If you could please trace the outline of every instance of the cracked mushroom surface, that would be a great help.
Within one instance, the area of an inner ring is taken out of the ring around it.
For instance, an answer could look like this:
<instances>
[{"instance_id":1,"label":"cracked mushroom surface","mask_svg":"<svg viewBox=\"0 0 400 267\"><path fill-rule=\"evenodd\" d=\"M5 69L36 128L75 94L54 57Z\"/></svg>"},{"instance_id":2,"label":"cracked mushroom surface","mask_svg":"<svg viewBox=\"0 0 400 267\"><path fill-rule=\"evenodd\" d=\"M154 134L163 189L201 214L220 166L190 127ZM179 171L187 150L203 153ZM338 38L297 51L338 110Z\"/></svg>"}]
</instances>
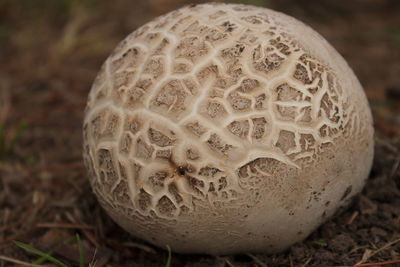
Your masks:
<instances>
[{"instance_id":1,"label":"cracked mushroom surface","mask_svg":"<svg viewBox=\"0 0 400 267\"><path fill-rule=\"evenodd\" d=\"M157 18L134 31L121 42L104 63L90 91L83 125L84 147L84 158L92 187L100 203L115 221L135 236L162 247L169 244L174 252L220 254L244 252L272 253L284 250L292 244L305 238L361 190L369 174L373 155L373 130L371 113L363 89L352 71L342 57L317 33L296 19L268 9L242 5L213 3L187 6Z\"/></svg>"}]
</instances>

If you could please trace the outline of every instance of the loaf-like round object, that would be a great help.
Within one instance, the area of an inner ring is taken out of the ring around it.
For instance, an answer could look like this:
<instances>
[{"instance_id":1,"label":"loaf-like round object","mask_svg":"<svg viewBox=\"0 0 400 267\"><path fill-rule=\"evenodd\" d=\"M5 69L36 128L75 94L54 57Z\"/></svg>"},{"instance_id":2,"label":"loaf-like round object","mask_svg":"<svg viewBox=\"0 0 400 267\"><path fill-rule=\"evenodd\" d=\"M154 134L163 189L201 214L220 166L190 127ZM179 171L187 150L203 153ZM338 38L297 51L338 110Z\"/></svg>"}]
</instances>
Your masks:
<instances>
[{"instance_id":1,"label":"loaf-like round object","mask_svg":"<svg viewBox=\"0 0 400 267\"><path fill-rule=\"evenodd\" d=\"M243 5L214 3L187 6L157 18L139 28L122 41L105 62L90 91L84 121L84 157L93 189L103 207L116 222L135 236L162 247L169 244L174 252L221 254L251 251L269 253L281 251L307 236L362 189L370 170L373 154L373 132L371 112L361 85L343 58L317 33L296 19L268 9Z\"/></svg>"}]
</instances>

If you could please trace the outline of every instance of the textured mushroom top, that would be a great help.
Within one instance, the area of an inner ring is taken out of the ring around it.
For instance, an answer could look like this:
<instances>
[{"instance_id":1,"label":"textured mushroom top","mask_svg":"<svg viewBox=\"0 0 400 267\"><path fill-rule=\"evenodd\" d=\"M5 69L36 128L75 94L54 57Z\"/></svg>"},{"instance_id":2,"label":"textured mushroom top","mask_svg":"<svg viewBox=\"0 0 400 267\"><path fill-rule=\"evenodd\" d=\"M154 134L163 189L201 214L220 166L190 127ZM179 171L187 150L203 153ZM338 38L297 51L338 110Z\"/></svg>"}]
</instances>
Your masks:
<instances>
[{"instance_id":1,"label":"textured mushroom top","mask_svg":"<svg viewBox=\"0 0 400 267\"><path fill-rule=\"evenodd\" d=\"M146 221L146 233L157 232L157 222L161 221L170 226L196 217L200 223L222 213L228 216L241 216L239 221L251 220L251 212L245 211L269 201L290 215L296 214L297 205L312 206L311 199L324 198L323 193L327 185L335 179L333 172L347 175L350 158L366 151L366 157L359 160L368 165L372 156L372 121L364 93L353 73L339 54L321 37L309 27L286 15L266 9L241 5L205 4L185 7L155 19L136 30L120 43L103 65L90 92L84 124L85 160L90 171L92 185L103 205L117 217ZM334 194L339 199L361 189L362 182L350 183L344 189ZM145 228L139 223L133 223L140 229Z\"/></svg>"}]
</instances>

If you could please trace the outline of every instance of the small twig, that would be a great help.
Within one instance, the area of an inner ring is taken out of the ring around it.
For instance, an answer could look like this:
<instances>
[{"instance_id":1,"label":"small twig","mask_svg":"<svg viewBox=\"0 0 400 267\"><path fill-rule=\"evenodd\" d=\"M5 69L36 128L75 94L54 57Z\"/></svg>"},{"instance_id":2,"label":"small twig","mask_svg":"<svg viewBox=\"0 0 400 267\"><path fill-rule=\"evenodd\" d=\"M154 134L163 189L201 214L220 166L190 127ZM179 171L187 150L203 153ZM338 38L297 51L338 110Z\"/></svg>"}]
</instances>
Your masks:
<instances>
[{"instance_id":1,"label":"small twig","mask_svg":"<svg viewBox=\"0 0 400 267\"><path fill-rule=\"evenodd\" d=\"M355 219L359 214L358 210L357 212L356 210L349 219L346 224L348 225L352 224Z\"/></svg>"},{"instance_id":2,"label":"small twig","mask_svg":"<svg viewBox=\"0 0 400 267\"><path fill-rule=\"evenodd\" d=\"M103 221L101 219L100 209L99 206L96 206L94 214L95 214L96 222L95 220L96 226L96 231L95 233L99 238L104 240L105 239L104 228Z\"/></svg>"},{"instance_id":3,"label":"small twig","mask_svg":"<svg viewBox=\"0 0 400 267\"><path fill-rule=\"evenodd\" d=\"M228 259L224 257L225 258L223 258L226 264L230 267L234 267L236 266L232 264Z\"/></svg>"},{"instance_id":4,"label":"small twig","mask_svg":"<svg viewBox=\"0 0 400 267\"><path fill-rule=\"evenodd\" d=\"M97 241L95 237L88 231L84 229L81 229L83 233L86 237L96 248L99 247L100 247L100 245ZM66 217L75 225L83 223L79 220L75 219L71 213L67 211L68 212L65 212ZM94 225L93 228L94 229L95 229Z\"/></svg>"},{"instance_id":5,"label":"small twig","mask_svg":"<svg viewBox=\"0 0 400 267\"><path fill-rule=\"evenodd\" d=\"M77 224L77 221L69 211L66 211L64 214L69 221L74 224Z\"/></svg>"},{"instance_id":6,"label":"small twig","mask_svg":"<svg viewBox=\"0 0 400 267\"><path fill-rule=\"evenodd\" d=\"M290 267L294 267L293 261L291 256L289 253L289 257Z\"/></svg>"},{"instance_id":7,"label":"small twig","mask_svg":"<svg viewBox=\"0 0 400 267\"><path fill-rule=\"evenodd\" d=\"M31 211L32 212L26 213L28 214L27 218L20 224L23 226L31 227L31 226L37 217L38 214L42 209L45 204L45 199L42 197L40 197L38 203L34 205L34 206Z\"/></svg>"},{"instance_id":8,"label":"small twig","mask_svg":"<svg viewBox=\"0 0 400 267\"><path fill-rule=\"evenodd\" d=\"M310 256L302 266L302 267L306 267L311 261L312 260L312 256Z\"/></svg>"},{"instance_id":9,"label":"small twig","mask_svg":"<svg viewBox=\"0 0 400 267\"><path fill-rule=\"evenodd\" d=\"M348 254L352 254L357 251L362 249L366 249L368 247L366 246L356 246L358 247L354 247Z\"/></svg>"},{"instance_id":10,"label":"small twig","mask_svg":"<svg viewBox=\"0 0 400 267\"><path fill-rule=\"evenodd\" d=\"M362 264L369 259L378 253L385 250L395 244L399 242L400 242L400 238L397 239L386 244L380 248L374 251L365 257L353 266L363 266L360 264Z\"/></svg>"},{"instance_id":11,"label":"small twig","mask_svg":"<svg viewBox=\"0 0 400 267\"><path fill-rule=\"evenodd\" d=\"M85 236L96 248L101 246L97 241L95 237L88 231L86 230L82 230L84 235L85 235Z\"/></svg>"},{"instance_id":12,"label":"small twig","mask_svg":"<svg viewBox=\"0 0 400 267\"><path fill-rule=\"evenodd\" d=\"M359 267L376 266L381 266L391 264L400 263L400 260L393 260L389 261L381 262L371 263L367 263L354 265L353 267Z\"/></svg>"},{"instance_id":13,"label":"small twig","mask_svg":"<svg viewBox=\"0 0 400 267\"><path fill-rule=\"evenodd\" d=\"M121 244L124 246L129 247L138 248L147 252L148 253L156 254L156 251L152 248L146 245L133 242L125 242Z\"/></svg>"},{"instance_id":14,"label":"small twig","mask_svg":"<svg viewBox=\"0 0 400 267\"><path fill-rule=\"evenodd\" d=\"M258 264L262 267L268 267L268 266L255 256L253 254L249 253L245 254L250 257L252 259Z\"/></svg>"},{"instance_id":15,"label":"small twig","mask_svg":"<svg viewBox=\"0 0 400 267\"><path fill-rule=\"evenodd\" d=\"M74 229L81 229L94 230L95 228L95 227L87 225L70 224L66 223L38 223L36 226L40 228L57 228Z\"/></svg>"},{"instance_id":16,"label":"small twig","mask_svg":"<svg viewBox=\"0 0 400 267\"><path fill-rule=\"evenodd\" d=\"M15 259L2 255L0 255L0 260L3 260L7 262L11 262L17 264L25 266L42 267L49 266L47 265L40 265L34 264L27 262L22 261Z\"/></svg>"},{"instance_id":17,"label":"small twig","mask_svg":"<svg viewBox=\"0 0 400 267\"><path fill-rule=\"evenodd\" d=\"M75 181L71 180L70 181L69 179L65 181L70 184L79 194L83 194L83 190L82 187L79 186Z\"/></svg>"}]
</instances>

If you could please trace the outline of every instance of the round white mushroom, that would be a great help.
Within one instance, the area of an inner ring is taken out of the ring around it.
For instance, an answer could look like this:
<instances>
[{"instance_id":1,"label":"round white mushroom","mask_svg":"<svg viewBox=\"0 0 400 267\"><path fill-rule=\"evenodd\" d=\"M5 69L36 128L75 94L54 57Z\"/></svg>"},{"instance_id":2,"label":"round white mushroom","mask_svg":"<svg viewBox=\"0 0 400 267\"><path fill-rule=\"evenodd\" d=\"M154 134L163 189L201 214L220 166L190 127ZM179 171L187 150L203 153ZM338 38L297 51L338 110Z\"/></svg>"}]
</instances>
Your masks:
<instances>
[{"instance_id":1,"label":"round white mushroom","mask_svg":"<svg viewBox=\"0 0 400 267\"><path fill-rule=\"evenodd\" d=\"M103 65L90 91L84 121L84 157L93 189L103 207L116 222L135 236L162 247L169 244L174 252L221 254L244 252L272 253L284 250L294 243L301 241L361 190L369 174L373 155L373 132L371 112L361 85L343 58L317 33L296 19L268 9L243 5L214 3L187 6L157 18L139 28L122 41Z\"/></svg>"}]
</instances>

